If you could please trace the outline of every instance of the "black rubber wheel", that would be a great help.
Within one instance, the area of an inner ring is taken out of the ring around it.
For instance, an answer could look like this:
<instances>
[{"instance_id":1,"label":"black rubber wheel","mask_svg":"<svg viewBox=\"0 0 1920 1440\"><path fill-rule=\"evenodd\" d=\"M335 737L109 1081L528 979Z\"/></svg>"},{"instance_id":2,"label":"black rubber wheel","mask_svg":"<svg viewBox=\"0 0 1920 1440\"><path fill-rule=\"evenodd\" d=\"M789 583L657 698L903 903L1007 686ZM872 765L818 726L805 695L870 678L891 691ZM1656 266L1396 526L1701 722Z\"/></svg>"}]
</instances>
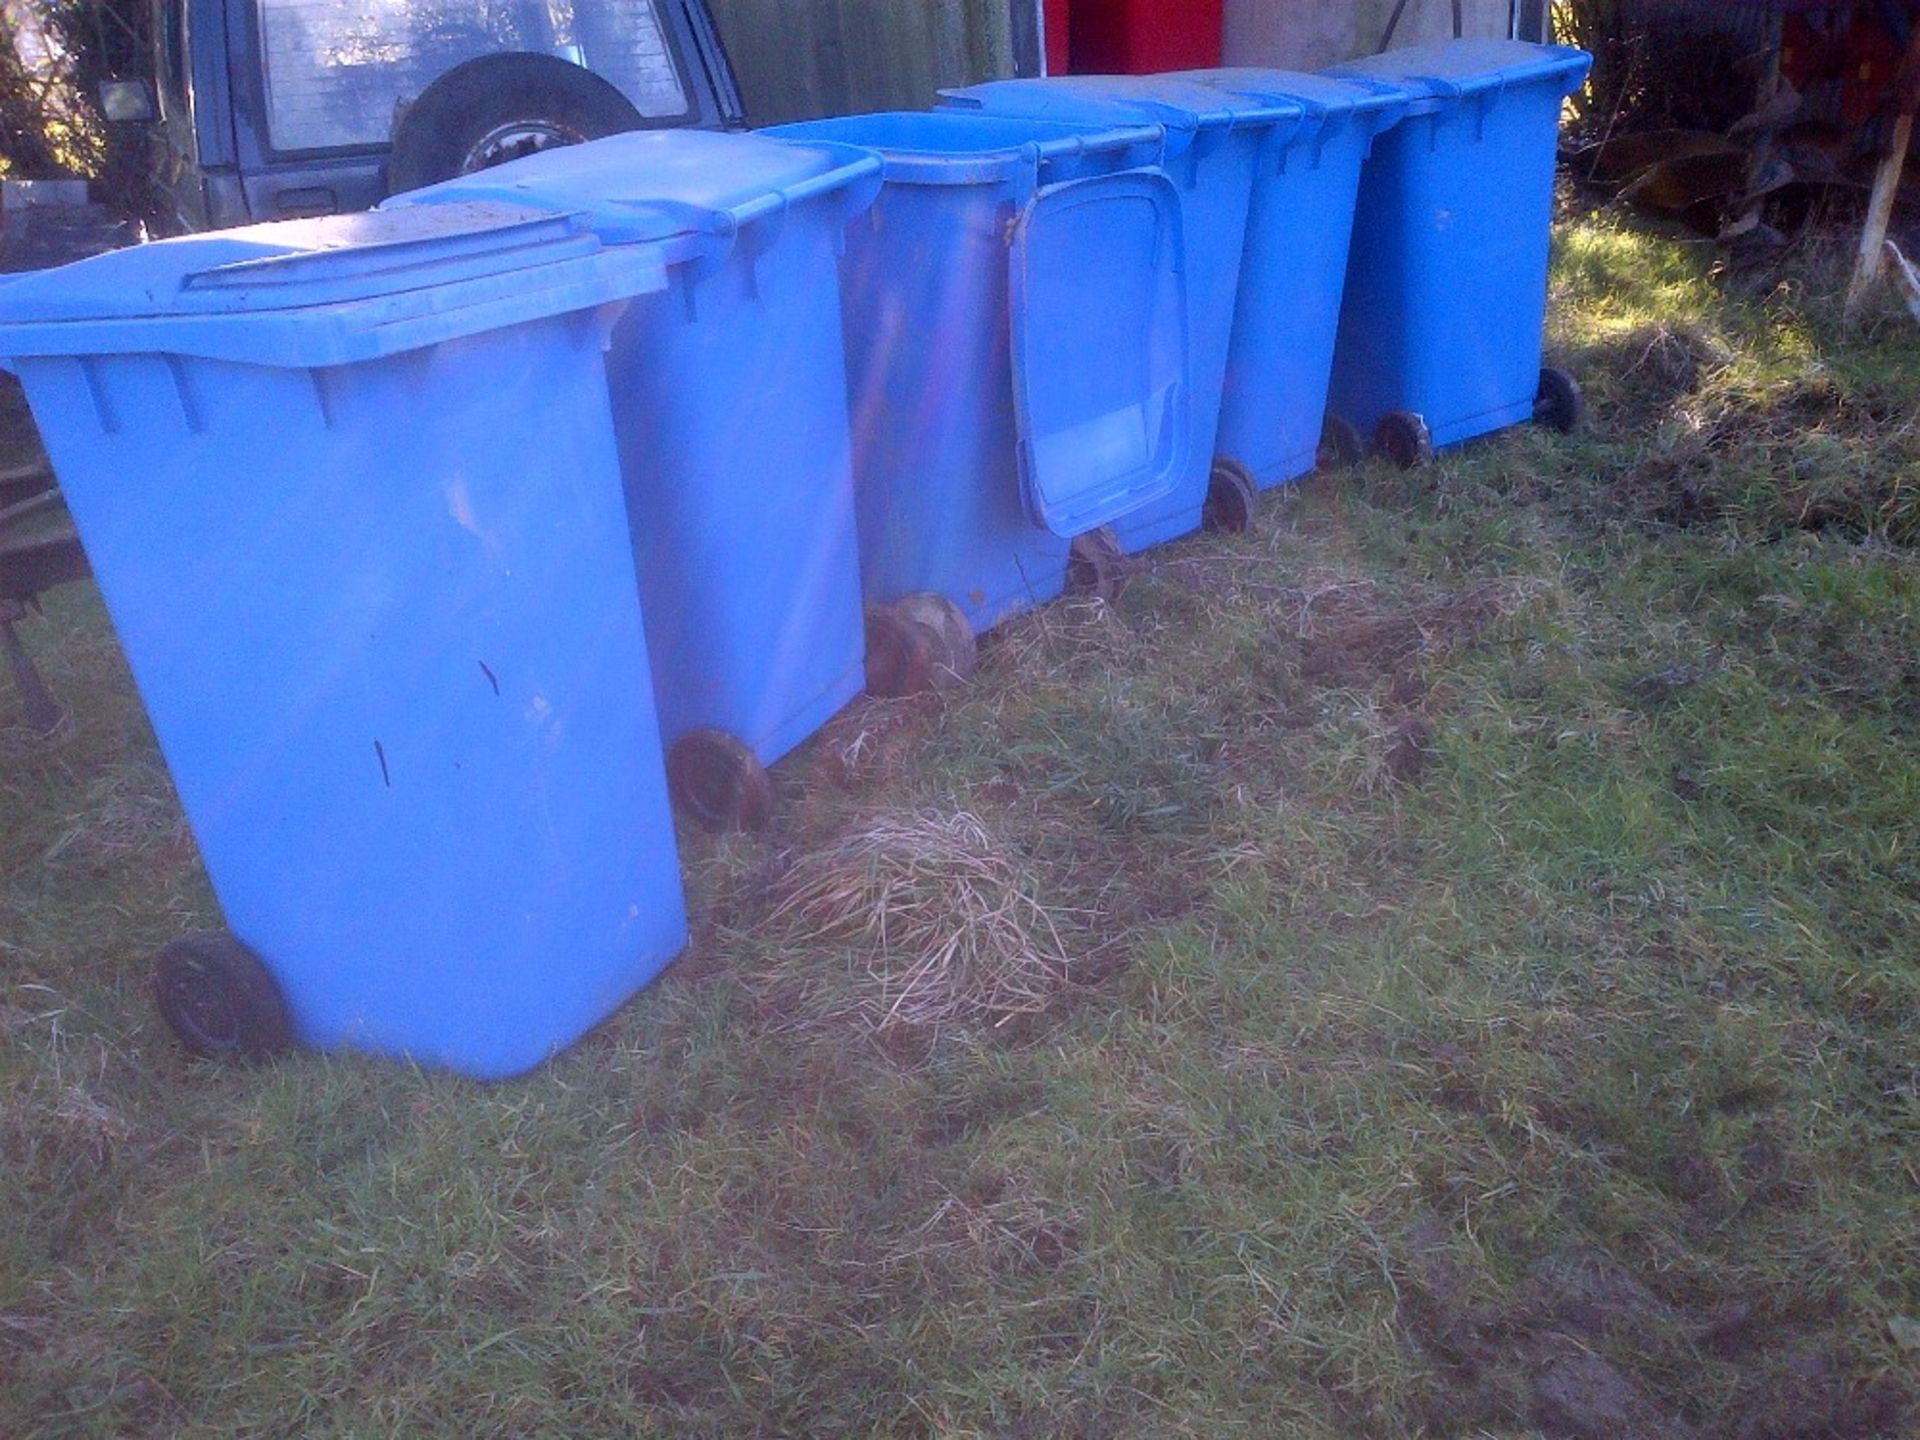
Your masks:
<instances>
[{"instance_id":1,"label":"black rubber wheel","mask_svg":"<svg viewBox=\"0 0 1920 1440\"><path fill-rule=\"evenodd\" d=\"M1356 427L1344 417L1330 414L1325 419L1316 457L1316 469L1323 472L1351 468L1359 464L1365 457L1365 442Z\"/></svg>"},{"instance_id":2,"label":"black rubber wheel","mask_svg":"<svg viewBox=\"0 0 1920 1440\"><path fill-rule=\"evenodd\" d=\"M1533 416L1535 422L1563 434L1572 434L1580 428L1584 417L1584 398L1580 385L1570 373L1552 366L1546 366L1541 369Z\"/></svg>"},{"instance_id":3,"label":"black rubber wheel","mask_svg":"<svg viewBox=\"0 0 1920 1440\"><path fill-rule=\"evenodd\" d=\"M1421 415L1408 411L1392 411L1383 417L1376 428L1374 448L1401 469L1409 469L1431 462L1434 452L1429 428Z\"/></svg>"},{"instance_id":4,"label":"black rubber wheel","mask_svg":"<svg viewBox=\"0 0 1920 1440\"><path fill-rule=\"evenodd\" d=\"M1258 510L1258 490L1250 472L1240 462L1226 458L1215 458L1210 475L1208 493L1203 512L1203 528L1216 533L1241 534L1251 530Z\"/></svg>"},{"instance_id":5,"label":"black rubber wheel","mask_svg":"<svg viewBox=\"0 0 1920 1440\"><path fill-rule=\"evenodd\" d=\"M929 691L936 685L937 654L945 648L939 630L903 614L898 606L872 607L866 613L866 668L869 694L884 698L897 698Z\"/></svg>"},{"instance_id":6,"label":"black rubber wheel","mask_svg":"<svg viewBox=\"0 0 1920 1440\"><path fill-rule=\"evenodd\" d=\"M1125 556L1112 529L1104 526L1074 538L1070 547L1066 588L1068 595L1097 598L1109 604L1117 603L1125 586Z\"/></svg>"},{"instance_id":7,"label":"black rubber wheel","mask_svg":"<svg viewBox=\"0 0 1920 1440\"><path fill-rule=\"evenodd\" d=\"M935 685L941 687L964 683L973 677L977 668L977 641L972 627L958 605L945 595L934 592L920 592L903 598L892 608L906 621L926 628L933 638L932 677Z\"/></svg>"},{"instance_id":8,"label":"black rubber wheel","mask_svg":"<svg viewBox=\"0 0 1920 1440\"><path fill-rule=\"evenodd\" d=\"M771 781L763 765L748 747L735 736L714 728L689 732L671 747L666 761L670 795L677 806L701 826L716 833L763 830L771 821L773 800Z\"/></svg>"},{"instance_id":9,"label":"black rubber wheel","mask_svg":"<svg viewBox=\"0 0 1920 1440\"><path fill-rule=\"evenodd\" d=\"M192 932L165 945L154 958L152 978L158 1011L184 1047L195 1055L211 1059L264 1060L285 1052L292 1044L291 1024L280 988L252 949L226 932Z\"/></svg>"},{"instance_id":10,"label":"black rubber wheel","mask_svg":"<svg viewBox=\"0 0 1920 1440\"><path fill-rule=\"evenodd\" d=\"M388 168L388 194L397 194L449 179L545 149L594 139L641 127L643 120L636 108L606 79L558 57L526 52L505 52L474 57L441 74L403 113L394 128Z\"/></svg>"}]
</instances>

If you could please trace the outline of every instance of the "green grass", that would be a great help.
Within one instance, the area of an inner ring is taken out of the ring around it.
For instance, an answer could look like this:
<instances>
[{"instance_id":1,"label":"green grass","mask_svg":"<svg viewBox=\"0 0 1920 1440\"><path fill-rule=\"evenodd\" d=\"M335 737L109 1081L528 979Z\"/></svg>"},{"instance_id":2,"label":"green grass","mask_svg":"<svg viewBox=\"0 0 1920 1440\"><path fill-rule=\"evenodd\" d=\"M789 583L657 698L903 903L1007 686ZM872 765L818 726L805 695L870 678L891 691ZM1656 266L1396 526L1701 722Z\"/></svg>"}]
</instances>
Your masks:
<instances>
[{"instance_id":1,"label":"green grass","mask_svg":"<svg viewBox=\"0 0 1920 1440\"><path fill-rule=\"evenodd\" d=\"M854 710L781 771L782 832L773 840L683 838L698 929L689 957L577 1049L525 1081L495 1089L344 1056L228 1071L186 1061L149 1010L143 957L175 932L219 919L97 597L73 588L25 631L76 723L51 744L5 733L0 789L0 1435L443 1435L1354 1436L1696 1433L1727 1436L1910 1435L1920 1283L1920 510L1920 380L1910 328L1888 312L1844 333L1823 256L1762 276L1715 272L1702 252L1586 217L1561 234L1553 343L1588 382L1592 425L1579 439L1516 431L1408 478L1374 466L1271 504L1258 534L1157 555L1117 608L1065 603L1009 627L965 692ZM887 1027L860 1006L872 952L775 915L792 864L874 823L970 812L1028 900L1052 914L1072 966L1043 1011L986 1023Z\"/></svg>"}]
</instances>

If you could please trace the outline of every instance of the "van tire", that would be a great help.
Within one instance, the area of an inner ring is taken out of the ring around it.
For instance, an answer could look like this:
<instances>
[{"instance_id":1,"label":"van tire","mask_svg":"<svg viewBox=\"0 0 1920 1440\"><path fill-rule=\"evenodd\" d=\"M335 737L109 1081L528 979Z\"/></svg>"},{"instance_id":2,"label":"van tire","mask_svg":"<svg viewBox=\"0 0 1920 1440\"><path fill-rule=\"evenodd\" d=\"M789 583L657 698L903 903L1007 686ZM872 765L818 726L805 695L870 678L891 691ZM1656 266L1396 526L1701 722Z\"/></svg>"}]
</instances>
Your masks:
<instances>
[{"instance_id":1,"label":"van tire","mask_svg":"<svg viewBox=\"0 0 1920 1440\"><path fill-rule=\"evenodd\" d=\"M644 117L608 80L558 57L528 52L508 52L477 56L442 74L400 115L394 127L387 173L387 194L397 194L450 179L541 149L589 140L641 127Z\"/></svg>"}]
</instances>

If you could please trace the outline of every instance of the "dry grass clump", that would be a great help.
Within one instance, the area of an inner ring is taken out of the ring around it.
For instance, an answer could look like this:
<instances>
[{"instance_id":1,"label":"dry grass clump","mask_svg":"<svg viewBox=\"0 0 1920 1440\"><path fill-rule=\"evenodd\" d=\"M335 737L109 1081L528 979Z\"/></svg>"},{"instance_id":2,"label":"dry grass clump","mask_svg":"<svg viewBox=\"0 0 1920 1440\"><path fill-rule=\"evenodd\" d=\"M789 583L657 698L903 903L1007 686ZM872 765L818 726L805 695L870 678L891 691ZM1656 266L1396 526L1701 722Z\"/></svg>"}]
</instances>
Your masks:
<instances>
[{"instance_id":1,"label":"dry grass clump","mask_svg":"<svg viewBox=\"0 0 1920 1440\"><path fill-rule=\"evenodd\" d=\"M1913 479L1920 453L1920 426L1896 395L1837 378L1815 364L1789 379L1730 379L1708 386L1675 414L1681 426L1670 430L1623 476L1616 489L1622 503L1664 522L1683 526L1727 518L1744 537L1767 542L1801 531L1830 532L1852 539L1877 538L1903 548L1920 544L1920 488Z\"/></svg>"},{"instance_id":2,"label":"dry grass clump","mask_svg":"<svg viewBox=\"0 0 1920 1440\"><path fill-rule=\"evenodd\" d=\"M1031 893L1024 865L971 813L877 817L827 847L802 855L789 871L768 924L799 946L848 946L852 989L829 992L811 985L804 1010L833 1024L849 1021L875 1034L904 1026L931 1030L997 1027L1044 1010L1069 977L1071 962L1053 911Z\"/></svg>"},{"instance_id":3,"label":"dry grass clump","mask_svg":"<svg viewBox=\"0 0 1920 1440\"><path fill-rule=\"evenodd\" d=\"M166 773L155 765L116 766L89 782L74 816L41 857L46 865L87 867L113 864L164 845L181 843L187 835L187 825Z\"/></svg>"},{"instance_id":4,"label":"dry grass clump","mask_svg":"<svg viewBox=\"0 0 1920 1440\"><path fill-rule=\"evenodd\" d=\"M1702 327L1682 321L1653 321L1585 348L1576 358L1576 370L1591 382L1589 397L1602 417L1628 424L1643 424L1663 414L1730 366L1736 358L1730 345Z\"/></svg>"}]
</instances>

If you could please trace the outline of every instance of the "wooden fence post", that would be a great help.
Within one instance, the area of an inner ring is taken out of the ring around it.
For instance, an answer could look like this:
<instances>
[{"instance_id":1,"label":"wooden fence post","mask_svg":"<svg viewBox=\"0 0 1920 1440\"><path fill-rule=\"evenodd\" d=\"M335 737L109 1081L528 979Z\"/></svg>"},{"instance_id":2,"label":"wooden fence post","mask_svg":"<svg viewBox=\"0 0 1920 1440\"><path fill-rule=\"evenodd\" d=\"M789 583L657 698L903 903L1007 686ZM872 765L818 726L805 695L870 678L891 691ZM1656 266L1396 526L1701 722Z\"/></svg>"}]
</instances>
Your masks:
<instances>
[{"instance_id":1,"label":"wooden fence post","mask_svg":"<svg viewBox=\"0 0 1920 1440\"><path fill-rule=\"evenodd\" d=\"M1899 189L1910 144L1916 109L1920 107L1920 28L1916 26L1895 81L1896 116L1886 150L1878 166L1853 271L1848 287L1843 311L1851 318L1884 265L1883 248L1891 215Z\"/></svg>"}]
</instances>

